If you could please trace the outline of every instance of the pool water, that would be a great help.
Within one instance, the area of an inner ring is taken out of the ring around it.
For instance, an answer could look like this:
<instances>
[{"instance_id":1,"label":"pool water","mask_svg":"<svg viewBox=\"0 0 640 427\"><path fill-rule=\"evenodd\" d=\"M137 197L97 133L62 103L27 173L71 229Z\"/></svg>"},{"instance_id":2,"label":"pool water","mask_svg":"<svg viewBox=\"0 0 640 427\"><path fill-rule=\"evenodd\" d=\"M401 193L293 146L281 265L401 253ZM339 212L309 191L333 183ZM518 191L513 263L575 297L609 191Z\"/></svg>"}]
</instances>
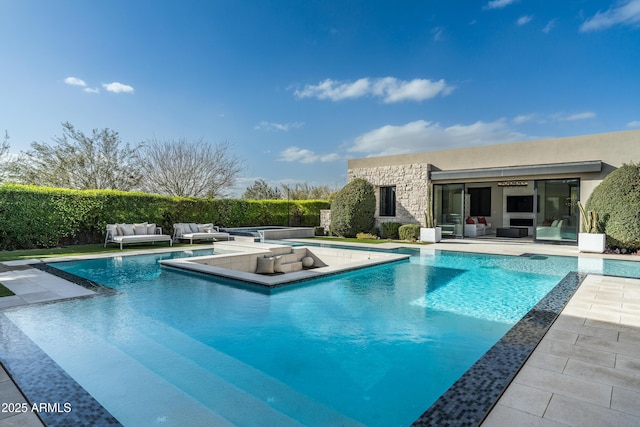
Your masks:
<instances>
[{"instance_id":1,"label":"pool water","mask_svg":"<svg viewBox=\"0 0 640 427\"><path fill-rule=\"evenodd\" d=\"M350 425L393 426L409 425L569 272L580 269L576 257L508 257L447 252L406 250L413 255L409 261L377 266L291 286L270 295L219 280L162 268L157 260L186 255L179 253L57 263L52 266L118 290L118 295L57 303L9 311L4 314L125 425ZM637 277L637 267L617 263L583 268L612 268Z\"/></svg>"}]
</instances>

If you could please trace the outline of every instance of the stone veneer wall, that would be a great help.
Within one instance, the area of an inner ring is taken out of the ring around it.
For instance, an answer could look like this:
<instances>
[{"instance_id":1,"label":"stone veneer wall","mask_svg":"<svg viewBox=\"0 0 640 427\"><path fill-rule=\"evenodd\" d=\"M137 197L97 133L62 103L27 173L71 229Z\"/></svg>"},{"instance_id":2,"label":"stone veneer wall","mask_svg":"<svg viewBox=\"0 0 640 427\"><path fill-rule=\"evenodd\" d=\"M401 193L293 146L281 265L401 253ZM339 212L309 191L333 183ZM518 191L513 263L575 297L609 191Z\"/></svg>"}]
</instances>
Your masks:
<instances>
[{"instance_id":1,"label":"stone veneer wall","mask_svg":"<svg viewBox=\"0 0 640 427\"><path fill-rule=\"evenodd\" d=\"M426 192L428 181L429 164L424 163L387 166L379 166L368 168L357 168L348 170L348 180L350 181L355 178L363 178L375 186L376 192L376 224L378 225L383 222L398 222L404 224L419 224L424 226L424 213L426 209ZM380 186L396 186L396 217L379 217L379 190Z\"/></svg>"}]
</instances>

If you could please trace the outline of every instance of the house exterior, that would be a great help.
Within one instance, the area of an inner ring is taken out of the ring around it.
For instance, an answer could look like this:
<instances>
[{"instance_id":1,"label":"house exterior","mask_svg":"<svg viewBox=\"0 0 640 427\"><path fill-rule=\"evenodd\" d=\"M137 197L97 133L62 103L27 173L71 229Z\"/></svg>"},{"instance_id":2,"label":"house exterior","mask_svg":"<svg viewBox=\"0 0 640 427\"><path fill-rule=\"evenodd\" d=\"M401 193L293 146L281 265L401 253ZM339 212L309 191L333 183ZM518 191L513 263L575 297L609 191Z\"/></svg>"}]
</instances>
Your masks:
<instances>
[{"instance_id":1,"label":"house exterior","mask_svg":"<svg viewBox=\"0 0 640 427\"><path fill-rule=\"evenodd\" d=\"M427 187L432 184L434 217L444 236L461 237L490 233L507 236L513 231L533 237L536 241L576 244L580 218L577 201L586 202L594 188L610 173L625 163L640 162L640 130L628 131L436 151L355 159L348 161L348 179L364 178L375 186L377 201L376 224L389 221L424 225L424 214L427 208ZM472 226L471 221L476 225L478 221L492 224L484 231Z\"/></svg>"}]
</instances>

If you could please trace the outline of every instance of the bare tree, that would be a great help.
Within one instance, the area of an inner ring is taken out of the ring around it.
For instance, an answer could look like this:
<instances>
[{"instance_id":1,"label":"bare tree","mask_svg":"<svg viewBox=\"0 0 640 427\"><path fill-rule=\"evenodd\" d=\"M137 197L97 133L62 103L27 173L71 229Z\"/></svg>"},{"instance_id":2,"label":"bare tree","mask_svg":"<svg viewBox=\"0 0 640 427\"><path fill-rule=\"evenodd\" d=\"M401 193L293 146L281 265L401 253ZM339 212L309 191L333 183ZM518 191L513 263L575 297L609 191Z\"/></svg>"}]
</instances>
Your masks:
<instances>
[{"instance_id":1,"label":"bare tree","mask_svg":"<svg viewBox=\"0 0 640 427\"><path fill-rule=\"evenodd\" d=\"M312 199L323 200L328 199L332 192L327 185L323 186L312 186L305 182L306 183L297 183L293 185L282 184L284 196L294 200L303 200Z\"/></svg>"},{"instance_id":2,"label":"bare tree","mask_svg":"<svg viewBox=\"0 0 640 427\"><path fill-rule=\"evenodd\" d=\"M176 140L172 139L162 140L153 139L146 142L141 151L141 169L144 175L142 189L147 192L172 196L201 197L211 197L216 198L225 197L235 182L241 170L242 162L231 151L230 145L226 141L215 145L205 142L202 138L192 141L182 138Z\"/></svg>"},{"instance_id":3,"label":"bare tree","mask_svg":"<svg viewBox=\"0 0 640 427\"><path fill-rule=\"evenodd\" d=\"M109 129L93 130L90 136L78 131L70 123L64 122L62 136L52 138L56 145L34 142L30 143L32 150L21 154L18 158L10 162L9 171L10 179L27 184L43 185L79 189L114 189L129 191L138 185L142 176L137 169L137 148L132 148L126 143L123 147L118 133Z\"/></svg>"},{"instance_id":4,"label":"bare tree","mask_svg":"<svg viewBox=\"0 0 640 427\"><path fill-rule=\"evenodd\" d=\"M8 133L5 129L5 135L3 141L0 145L0 182L4 182L7 179L8 169L10 161L9 156L9 152L10 146L8 141L9 137Z\"/></svg>"}]
</instances>

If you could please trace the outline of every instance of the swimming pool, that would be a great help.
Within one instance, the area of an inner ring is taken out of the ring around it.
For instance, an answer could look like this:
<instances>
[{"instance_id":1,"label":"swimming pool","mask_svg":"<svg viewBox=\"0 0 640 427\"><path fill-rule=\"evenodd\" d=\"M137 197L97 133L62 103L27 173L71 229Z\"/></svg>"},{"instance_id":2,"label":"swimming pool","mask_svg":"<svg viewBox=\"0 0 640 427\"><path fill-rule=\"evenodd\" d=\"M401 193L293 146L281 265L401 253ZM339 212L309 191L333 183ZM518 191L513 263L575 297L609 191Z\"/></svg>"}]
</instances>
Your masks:
<instances>
[{"instance_id":1,"label":"swimming pool","mask_svg":"<svg viewBox=\"0 0 640 427\"><path fill-rule=\"evenodd\" d=\"M518 257L407 250L412 256L409 261L360 270L294 286L269 295L224 282L160 268L157 260L182 254L149 255L55 264L59 268L118 290L116 295L6 311L5 315L125 425L224 425L225 421L238 425L409 425L452 384L568 272L580 269L614 269L618 274L637 277L637 266L622 262L579 267L577 258L532 256Z\"/></svg>"}]
</instances>

